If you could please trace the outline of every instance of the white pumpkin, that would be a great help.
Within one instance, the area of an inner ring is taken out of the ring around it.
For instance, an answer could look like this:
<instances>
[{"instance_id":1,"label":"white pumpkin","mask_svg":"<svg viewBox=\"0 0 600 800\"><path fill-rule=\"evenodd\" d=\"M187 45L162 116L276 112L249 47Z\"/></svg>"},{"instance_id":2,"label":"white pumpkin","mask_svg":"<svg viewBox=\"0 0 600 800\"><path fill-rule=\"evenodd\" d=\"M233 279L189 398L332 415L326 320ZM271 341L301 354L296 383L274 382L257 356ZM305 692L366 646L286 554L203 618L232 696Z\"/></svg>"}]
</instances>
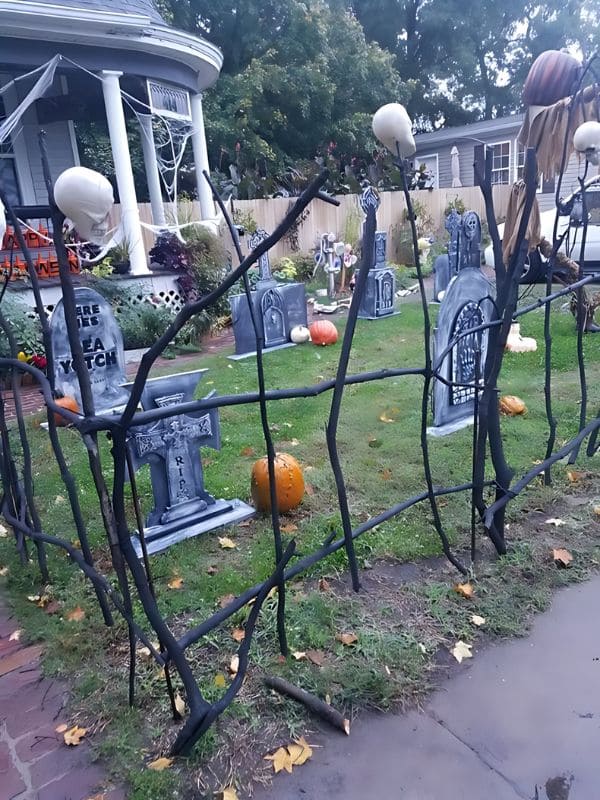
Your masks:
<instances>
[{"instance_id":1,"label":"white pumpkin","mask_svg":"<svg viewBox=\"0 0 600 800\"><path fill-rule=\"evenodd\" d=\"M310 333L307 327L302 325L297 325L292 328L290 332L290 339L292 343L298 344L305 343L310 341Z\"/></svg>"},{"instance_id":2,"label":"white pumpkin","mask_svg":"<svg viewBox=\"0 0 600 800\"><path fill-rule=\"evenodd\" d=\"M54 197L56 204L65 216L72 221L77 232L83 239L99 244L103 244L109 228L109 214L114 202L113 190L109 181L99 173L84 167L72 167L61 173L54 184Z\"/></svg>"},{"instance_id":3,"label":"white pumpkin","mask_svg":"<svg viewBox=\"0 0 600 800\"><path fill-rule=\"evenodd\" d=\"M395 156L399 154L401 158L408 158L416 152L415 142L412 132L412 122L404 106L398 103L389 103L379 108L373 117L372 124L373 131L378 140Z\"/></svg>"},{"instance_id":4,"label":"white pumpkin","mask_svg":"<svg viewBox=\"0 0 600 800\"><path fill-rule=\"evenodd\" d=\"M576 151L586 155L587 160L596 166L600 160L600 122L596 121L588 121L581 124L576 130L573 137L573 144Z\"/></svg>"}]
</instances>

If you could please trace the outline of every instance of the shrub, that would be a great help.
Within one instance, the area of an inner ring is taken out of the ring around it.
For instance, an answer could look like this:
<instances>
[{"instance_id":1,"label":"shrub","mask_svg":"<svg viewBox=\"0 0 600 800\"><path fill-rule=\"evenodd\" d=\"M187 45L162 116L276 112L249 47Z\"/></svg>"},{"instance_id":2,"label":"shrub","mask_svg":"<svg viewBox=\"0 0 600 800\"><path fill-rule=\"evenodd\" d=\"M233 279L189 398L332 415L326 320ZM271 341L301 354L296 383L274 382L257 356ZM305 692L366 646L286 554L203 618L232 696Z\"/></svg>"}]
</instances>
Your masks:
<instances>
[{"instance_id":1,"label":"shrub","mask_svg":"<svg viewBox=\"0 0 600 800\"><path fill-rule=\"evenodd\" d=\"M150 302L145 301L137 304L125 303L120 305L115 309L117 321L122 332L125 349L131 349L146 348L152 345L166 329L173 319L174 315L169 309L163 306L156 306Z\"/></svg>"},{"instance_id":2,"label":"shrub","mask_svg":"<svg viewBox=\"0 0 600 800\"><path fill-rule=\"evenodd\" d=\"M11 328L16 340L17 352L22 351L28 356L44 354L44 349L40 322L37 314L21 302L7 295L2 300L0 309ZM10 349L7 337L0 330L0 357L11 357Z\"/></svg>"}]
</instances>

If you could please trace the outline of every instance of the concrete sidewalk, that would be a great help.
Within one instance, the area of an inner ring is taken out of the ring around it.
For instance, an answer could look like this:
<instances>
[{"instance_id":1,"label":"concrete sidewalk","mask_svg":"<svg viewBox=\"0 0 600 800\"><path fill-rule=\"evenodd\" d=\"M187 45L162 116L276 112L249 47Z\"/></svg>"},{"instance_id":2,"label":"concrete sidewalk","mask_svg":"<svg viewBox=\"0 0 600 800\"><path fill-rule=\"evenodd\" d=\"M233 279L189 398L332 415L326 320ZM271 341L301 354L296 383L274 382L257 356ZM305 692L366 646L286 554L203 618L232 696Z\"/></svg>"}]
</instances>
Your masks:
<instances>
[{"instance_id":1,"label":"concrete sidewalk","mask_svg":"<svg viewBox=\"0 0 600 800\"><path fill-rule=\"evenodd\" d=\"M292 773L275 775L272 788L256 792L253 800L387 800L556 800L598 800L600 793L600 576L584 584L570 587L556 594L551 610L536 619L530 637L504 642L474 653L473 661L429 698L422 711L401 715L363 715L355 722L350 738L331 734L314 753L312 760Z\"/></svg>"},{"instance_id":2,"label":"concrete sidewalk","mask_svg":"<svg viewBox=\"0 0 600 800\"><path fill-rule=\"evenodd\" d=\"M126 794L122 789L106 788L112 785L103 766L94 762L90 746L86 741L76 747L67 746L55 728L62 723L71 723L64 708L68 698L67 688L62 682L42 677L39 661L43 648L39 646L26 646L11 636L19 627L0 595L0 800L85 800L93 798L100 800L125 800Z\"/></svg>"}]
</instances>

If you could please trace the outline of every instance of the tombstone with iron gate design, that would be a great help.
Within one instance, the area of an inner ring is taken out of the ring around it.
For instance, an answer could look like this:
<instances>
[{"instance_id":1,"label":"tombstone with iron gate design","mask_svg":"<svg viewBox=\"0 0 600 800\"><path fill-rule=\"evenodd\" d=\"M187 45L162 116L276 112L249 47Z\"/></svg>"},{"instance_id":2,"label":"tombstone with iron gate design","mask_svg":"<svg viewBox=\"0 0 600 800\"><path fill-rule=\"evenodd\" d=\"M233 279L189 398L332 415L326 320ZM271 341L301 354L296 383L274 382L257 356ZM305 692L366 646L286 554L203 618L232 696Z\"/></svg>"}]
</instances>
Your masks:
<instances>
[{"instance_id":1,"label":"tombstone with iron gate design","mask_svg":"<svg viewBox=\"0 0 600 800\"><path fill-rule=\"evenodd\" d=\"M449 241L447 247L447 254L438 256L434 264L434 301L440 301L451 279L462 269L469 267L478 268L481 263L481 222L476 212L469 211L460 216L453 208L445 221L445 227L449 235Z\"/></svg>"},{"instance_id":2,"label":"tombstone with iron gate design","mask_svg":"<svg viewBox=\"0 0 600 800\"><path fill-rule=\"evenodd\" d=\"M442 300L434 334L434 365L440 377L433 380L433 427L428 429L429 434L440 436L450 433L472 422L477 388L481 384L487 353L488 331L478 329L492 319L493 303L493 287L479 267L465 266L451 279Z\"/></svg>"},{"instance_id":3,"label":"tombstone with iron gate design","mask_svg":"<svg viewBox=\"0 0 600 800\"><path fill-rule=\"evenodd\" d=\"M132 428L128 445L134 471L149 463L154 501L154 507L147 517L144 534L149 553L158 552L182 540L243 519L254 514L253 508L238 500L217 500L205 490L200 450L202 446L220 449L220 433L218 413L216 408L193 414L175 414L144 425ZM171 407L175 410L183 403L193 399L194 393L206 370L190 372L148 380L142 394L141 403L144 410ZM132 538L137 551L141 553L139 534Z\"/></svg>"},{"instance_id":4,"label":"tombstone with iron gate design","mask_svg":"<svg viewBox=\"0 0 600 800\"><path fill-rule=\"evenodd\" d=\"M359 309L358 316L365 319L377 319L394 314L395 293L396 288L394 271L387 264L386 258L387 252L387 231L376 231L373 252L368 259L363 255L362 265L366 266L369 271L365 288ZM381 199L371 186L363 191L360 200L361 207L366 216L369 207L374 207L377 211Z\"/></svg>"},{"instance_id":5,"label":"tombstone with iron gate design","mask_svg":"<svg viewBox=\"0 0 600 800\"><path fill-rule=\"evenodd\" d=\"M307 317L306 298L304 284L298 283L279 283L273 278L268 253L264 253L258 260L259 276L255 289L251 293L251 307L245 293L230 297L236 356L232 358L248 356L256 351L256 339L251 314L252 308L263 342L264 349L270 349L291 346L290 337L290 330L297 325L307 326ZM260 228L249 239L249 248L254 249L267 238L267 233Z\"/></svg>"}]
</instances>

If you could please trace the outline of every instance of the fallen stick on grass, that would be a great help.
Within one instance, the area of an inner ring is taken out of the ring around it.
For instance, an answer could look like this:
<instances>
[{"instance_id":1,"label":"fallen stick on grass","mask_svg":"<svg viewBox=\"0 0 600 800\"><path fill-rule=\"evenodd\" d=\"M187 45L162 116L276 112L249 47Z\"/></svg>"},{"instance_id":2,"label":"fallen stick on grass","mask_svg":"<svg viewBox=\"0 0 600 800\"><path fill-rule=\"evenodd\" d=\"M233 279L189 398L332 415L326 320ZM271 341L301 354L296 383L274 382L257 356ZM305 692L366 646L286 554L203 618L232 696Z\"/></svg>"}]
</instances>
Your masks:
<instances>
[{"instance_id":1,"label":"fallen stick on grass","mask_svg":"<svg viewBox=\"0 0 600 800\"><path fill-rule=\"evenodd\" d=\"M272 676L265 676L264 681L267 686L282 694L286 695L299 702L322 719L349 735L350 731L350 721L344 717L341 713L315 695L308 692L296 686L281 678Z\"/></svg>"}]
</instances>

